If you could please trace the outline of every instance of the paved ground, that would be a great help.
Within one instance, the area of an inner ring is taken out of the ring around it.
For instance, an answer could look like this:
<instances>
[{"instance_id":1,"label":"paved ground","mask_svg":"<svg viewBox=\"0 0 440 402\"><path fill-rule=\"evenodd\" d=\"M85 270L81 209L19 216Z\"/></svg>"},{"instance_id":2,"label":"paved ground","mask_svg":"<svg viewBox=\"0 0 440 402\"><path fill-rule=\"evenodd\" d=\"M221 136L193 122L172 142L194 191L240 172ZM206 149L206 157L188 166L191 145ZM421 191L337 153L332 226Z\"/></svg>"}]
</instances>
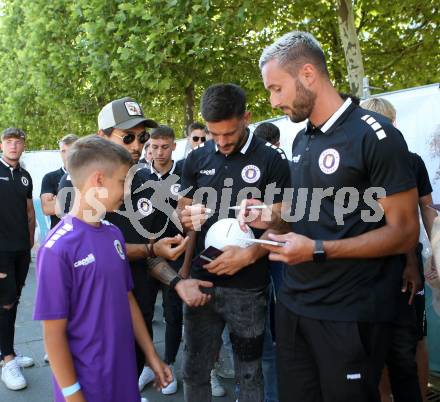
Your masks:
<instances>
[{"instance_id":1,"label":"paved ground","mask_svg":"<svg viewBox=\"0 0 440 402\"><path fill-rule=\"evenodd\" d=\"M25 390L17 391L8 391L2 382L0 382L0 402L51 402L52 400L50 367L43 360L44 353L41 327L40 323L32 320L33 303L35 291L35 271L32 263L28 278L27 284L23 290L23 294L19 309L16 327L16 346L20 352L33 357L36 363L34 367L23 370L29 386ZM165 396L155 390L150 386L141 394L148 398L150 402L183 402L183 396L180 371L177 371L177 376L179 380L179 392L171 396ZM162 322L162 308L158 302L156 313L156 317L154 330L155 334L155 344L160 354L163 355L163 349L164 325ZM233 380L221 380L227 390L227 397L217 398L213 398L213 401L224 402L232 402L236 400L233 397ZM177 367L180 367L180 354L178 355Z\"/></svg>"}]
</instances>

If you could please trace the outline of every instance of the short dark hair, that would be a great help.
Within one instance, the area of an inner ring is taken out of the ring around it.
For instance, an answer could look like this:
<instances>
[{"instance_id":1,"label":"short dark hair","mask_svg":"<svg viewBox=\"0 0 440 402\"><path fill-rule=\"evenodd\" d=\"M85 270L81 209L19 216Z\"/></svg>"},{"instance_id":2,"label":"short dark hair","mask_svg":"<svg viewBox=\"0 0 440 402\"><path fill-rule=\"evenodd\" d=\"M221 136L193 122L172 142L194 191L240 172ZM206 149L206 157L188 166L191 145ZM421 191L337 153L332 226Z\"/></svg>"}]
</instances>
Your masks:
<instances>
[{"instance_id":1,"label":"short dark hair","mask_svg":"<svg viewBox=\"0 0 440 402\"><path fill-rule=\"evenodd\" d=\"M201 114L205 121L210 122L217 122L225 120L229 120L235 118L239 118L243 116L246 110L246 95L243 89L237 85L233 84L216 84L209 87L202 96L201 103Z\"/></svg>"},{"instance_id":2,"label":"short dark hair","mask_svg":"<svg viewBox=\"0 0 440 402\"><path fill-rule=\"evenodd\" d=\"M273 145L277 143L280 139L280 131L278 127L274 124L269 122L263 122L257 126L253 132L255 136L259 137Z\"/></svg>"},{"instance_id":3,"label":"short dark hair","mask_svg":"<svg viewBox=\"0 0 440 402\"><path fill-rule=\"evenodd\" d=\"M90 170L91 166L103 166L110 175L121 165L132 166L133 162L131 155L125 148L117 144L107 140L97 135L90 135L77 140L69 149L67 156L67 167L73 183L76 187L83 182L84 174Z\"/></svg>"},{"instance_id":4,"label":"short dark hair","mask_svg":"<svg viewBox=\"0 0 440 402\"><path fill-rule=\"evenodd\" d=\"M174 142L175 138L175 134L174 131L171 127L164 125L160 125L156 128L155 128L151 131L150 138L151 139L168 138L173 140Z\"/></svg>"},{"instance_id":5,"label":"short dark hair","mask_svg":"<svg viewBox=\"0 0 440 402\"><path fill-rule=\"evenodd\" d=\"M192 131L197 130L205 130L206 132L206 126L201 123L197 122L193 122L188 126L187 135L190 135Z\"/></svg>"}]
</instances>

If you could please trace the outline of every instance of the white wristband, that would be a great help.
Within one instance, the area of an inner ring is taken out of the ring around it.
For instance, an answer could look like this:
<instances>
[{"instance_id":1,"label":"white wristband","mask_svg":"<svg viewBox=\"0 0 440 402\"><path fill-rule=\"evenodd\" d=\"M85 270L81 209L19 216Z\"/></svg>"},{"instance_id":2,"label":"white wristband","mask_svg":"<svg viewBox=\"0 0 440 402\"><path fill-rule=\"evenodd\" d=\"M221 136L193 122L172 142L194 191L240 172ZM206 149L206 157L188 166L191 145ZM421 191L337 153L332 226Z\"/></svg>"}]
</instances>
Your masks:
<instances>
[{"instance_id":1,"label":"white wristband","mask_svg":"<svg viewBox=\"0 0 440 402\"><path fill-rule=\"evenodd\" d=\"M77 381L76 383L70 386L66 387L61 390L64 397L68 397L79 391L81 388L80 384Z\"/></svg>"}]
</instances>

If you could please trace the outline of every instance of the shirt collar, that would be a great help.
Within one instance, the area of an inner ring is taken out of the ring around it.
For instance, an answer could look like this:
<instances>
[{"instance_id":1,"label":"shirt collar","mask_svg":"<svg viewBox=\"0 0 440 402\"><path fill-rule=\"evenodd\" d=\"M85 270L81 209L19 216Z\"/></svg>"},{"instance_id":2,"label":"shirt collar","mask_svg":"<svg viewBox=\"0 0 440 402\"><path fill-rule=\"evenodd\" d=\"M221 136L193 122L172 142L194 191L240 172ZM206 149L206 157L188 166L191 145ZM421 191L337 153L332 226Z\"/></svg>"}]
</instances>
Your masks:
<instances>
[{"instance_id":1,"label":"shirt collar","mask_svg":"<svg viewBox=\"0 0 440 402\"><path fill-rule=\"evenodd\" d=\"M18 162L17 165L15 168L10 165L1 157L0 158L0 162L2 162L4 166L10 169L17 170L15 169L20 169L20 165Z\"/></svg>"},{"instance_id":2,"label":"shirt collar","mask_svg":"<svg viewBox=\"0 0 440 402\"><path fill-rule=\"evenodd\" d=\"M240 152L241 153L244 155L246 154L249 148L253 138L253 133L250 132L249 128L246 128L247 133L248 137L246 143L241 147ZM218 148L216 143L214 141L215 151L216 152L218 152Z\"/></svg>"},{"instance_id":3,"label":"shirt collar","mask_svg":"<svg viewBox=\"0 0 440 402\"><path fill-rule=\"evenodd\" d=\"M163 177L164 176L172 175L175 169L176 165L176 161L173 160L173 164L170 170L167 172L163 174L161 174L154 168L153 163L152 161L150 165L151 166L149 166L151 174L155 174L159 179Z\"/></svg>"},{"instance_id":4,"label":"shirt collar","mask_svg":"<svg viewBox=\"0 0 440 402\"><path fill-rule=\"evenodd\" d=\"M316 127L312 126L309 119L307 123L306 134L316 134L318 129L320 133L328 133L338 120L344 113L352 104L351 98L347 98L345 101L335 112L323 125Z\"/></svg>"}]
</instances>

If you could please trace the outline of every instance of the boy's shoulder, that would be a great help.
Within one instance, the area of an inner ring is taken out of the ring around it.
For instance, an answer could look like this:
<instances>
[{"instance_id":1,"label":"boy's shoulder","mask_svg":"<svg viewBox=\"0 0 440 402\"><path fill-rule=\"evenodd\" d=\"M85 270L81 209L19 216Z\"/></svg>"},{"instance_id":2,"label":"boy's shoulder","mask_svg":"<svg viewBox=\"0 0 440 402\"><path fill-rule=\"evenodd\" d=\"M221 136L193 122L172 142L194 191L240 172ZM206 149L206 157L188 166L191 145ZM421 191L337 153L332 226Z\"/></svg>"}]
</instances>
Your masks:
<instances>
[{"instance_id":1,"label":"boy's shoulder","mask_svg":"<svg viewBox=\"0 0 440 402\"><path fill-rule=\"evenodd\" d=\"M74 228L73 222L68 222L63 219L49 232L45 240L41 245L41 248L51 249L55 250L60 247L67 242L71 244L72 240L76 235Z\"/></svg>"},{"instance_id":2,"label":"boy's shoulder","mask_svg":"<svg viewBox=\"0 0 440 402\"><path fill-rule=\"evenodd\" d=\"M103 219L101 222L103 226L103 229L114 235L115 235L123 239L124 238L122 233L120 229L115 225L112 223L108 221Z\"/></svg>"}]
</instances>

